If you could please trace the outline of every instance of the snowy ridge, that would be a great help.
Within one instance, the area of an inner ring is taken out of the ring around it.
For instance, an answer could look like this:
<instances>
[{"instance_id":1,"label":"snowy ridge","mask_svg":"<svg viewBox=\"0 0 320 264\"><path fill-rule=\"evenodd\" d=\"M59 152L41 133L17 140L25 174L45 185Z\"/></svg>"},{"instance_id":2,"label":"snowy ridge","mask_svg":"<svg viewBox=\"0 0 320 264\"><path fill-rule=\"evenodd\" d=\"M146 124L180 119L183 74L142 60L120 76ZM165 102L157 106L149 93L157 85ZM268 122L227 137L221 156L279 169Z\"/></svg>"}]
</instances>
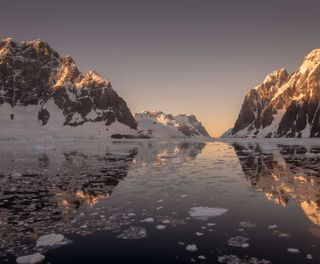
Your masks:
<instances>
[{"instance_id":1,"label":"snowy ridge","mask_svg":"<svg viewBox=\"0 0 320 264\"><path fill-rule=\"evenodd\" d=\"M138 129L144 131L154 137L169 138L194 137L210 137L208 133L201 123L197 119L194 115L186 115L182 114L174 116L170 114L166 114L160 111L153 112L147 111L143 111L145 112L135 114L135 118L138 123Z\"/></svg>"},{"instance_id":2,"label":"snowy ridge","mask_svg":"<svg viewBox=\"0 0 320 264\"><path fill-rule=\"evenodd\" d=\"M241 108L239 115L232 130L223 134L223 137L255 137L259 138L270 137L320 137L320 110L319 106L320 100L320 48L312 51L307 55L302 64L293 74L289 75L284 68L273 72L266 77L263 83L250 90L246 96Z\"/></svg>"}]
</instances>

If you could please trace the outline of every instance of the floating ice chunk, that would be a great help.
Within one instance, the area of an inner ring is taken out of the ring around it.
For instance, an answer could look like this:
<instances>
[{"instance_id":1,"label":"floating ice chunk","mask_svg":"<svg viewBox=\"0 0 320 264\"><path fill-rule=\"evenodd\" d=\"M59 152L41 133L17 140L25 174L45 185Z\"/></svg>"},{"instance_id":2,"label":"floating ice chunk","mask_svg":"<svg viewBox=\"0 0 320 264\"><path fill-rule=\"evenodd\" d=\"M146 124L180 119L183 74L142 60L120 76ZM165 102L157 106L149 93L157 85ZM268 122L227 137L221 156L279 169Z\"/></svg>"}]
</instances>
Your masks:
<instances>
[{"instance_id":1,"label":"floating ice chunk","mask_svg":"<svg viewBox=\"0 0 320 264\"><path fill-rule=\"evenodd\" d=\"M203 236L203 233L199 232L196 232L196 235L199 236Z\"/></svg>"},{"instance_id":2,"label":"floating ice chunk","mask_svg":"<svg viewBox=\"0 0 320 264\"><path fill-rule=\"evenodd\" d=\"M251 222L245 221L243 221L239 223L239 226L243 228L252 228L256 227L256 224Z\"/></svg>"},{"instance_id":3,"label":"floating ice chunk","mask_svg":"<svg viewBox=\"0 0 320 264\"><path fill-rule=\"evenodd\" d=\"M215 226L217 224L213 223L207 223L207 226Z\"/></svg>"},{"instance_id":4,"label":"floating ice chunk","mask_svg":"<svg viewBox=\"0 0 320 264\"><path fill-rule=\"evenodd\" d=\"M269 224L268 229L277 229L279 227L276 225L270 225Z\"/></svg>"},{"instance_id":5,"label":"floating ice chunk","mask_svg":"<svg viewBox=\"0 0 320 264\"><path fill-rule=\"evenodd\" d=\"M235 236L237 237L232 237L228 239L227 244L228 242L228 245L235 247L240 247L245 248L249 247L249 244L247 243L249 240L249 238L241 236Z\"/></svg>"},{"instance_id":6,"label":"floating ice chunk","mask_svg":"<svg viewBox=\"0 0 320 264\"><path fill-rule=\"evenodd\" d=\"M33 149L38 150L55 150L56 148L55 146L51 145L33 145Z\"/></svg>"},{"instance_id":7,"label":"floating ice chunk","mask_svg":"<svg viewBox=\"0 0 320 264\"><path fill-rule=\"evenodd\" d=\"M186 246L186 251L194 252L198 250L196 245L194 244L190 244Z\"/></svg>"},{"instance_id":8,"label":"floating ice chunk","mask_svg":"<svg viewBox=\"0 0 320 264\"><path fill-rule=\"evenodd\" d=\"M134 226L133 226L128 229L124 230L121 234L117 236L117 238L122 239L141 239L147 237L147 233L145 228Z\"/></svg>"},{"instance_id":9,"label":"floating ice chunk","mask_svg":"<svg viewBox=\"0 0 320 264\"><path fill-rule=\"evenodd\" d=\"M61 234L49 234L47 235L40 236L36 242L36 247L53 247L65 245L66 245L72 242Z\"/></svg>"},{"instance_id":10,"label":"floating ice chunk","mask_svg":"<svg viewBox=\"0 0 320 264\"><path fill-rule=\"evenodd\" d=\"M161 230L165 229L167 227L163 225L158 225L157 224L156 229Z\"/></svg>"},{"instance_id":11,"label":"floating ice chunk","mask_svg":"<svg viewBox=\"0 0 320 264\"><path fill-rule=\"evenodd\" d=\"M187 194L184 194L180 195L180 198L184 198L188 196Z\"/></svg>"},{"instance_id":12,"label":"floating ice chunk","mask_svg":"<svg viewBox=\"0 0 320 264\"><path fill-rule=\"evenodd\" d=\"M128 217L129 215L131 217L137 215L134 213L128 213Z\"/></svg>"},{"instance_id":13,"label":"floating ice chunk","mask_svg":"<svg viewBox=\"0 0 320 264\"><path fill-rule=\"evenodd\" d=\"M262 148L262 151L266 153L274 151L276 149L278 149L276 147L270 144L264 144L266 145L262 145L261 150Z\"/></svg>"},{"instance_id":14,"label":"floating ice chunk","mask_svg":"<svg viewBox=\"0 0 320 264\"><path fill-rule=\"evenodd\" d=\"M291 234L290 233L286 233L278 231L279 230L274 230L273 233L273 235L276 235L281 238L290 238L291 236Z\"/></svg>"},{"instance_id":15,"label":"floating ice chunk","mask_svg":"<svg viewBox=\"0 0 320 264\"><path fill-rule=\"evenodd\" d=\"M181 241L178 241L178 245L185 245L185 243Z\"/></svg>"},{"instance_id":16,"label":"floating ice chunk","mask_svg":"<svg viewBox=\"0 0 320 264\"><path fill-rule=\"evenodd\" d=\"M219 215L225 214L228 210L229 209L221 208L202 207L194 207L189 210L189 215L194 218L199 220L203 220L205 221L212 217L221 216Z\"/></svg>"},{"instance_id":17,"label":"floating ice chunk","mask_svg":"<svg viewBox=\"0 0 320 264\"><path fill-rule=\"evenodd\" d=\"M161 199L156 202L161 203L164 201Z\"/></svg>"},{"instance_id":18,"label":"floating ice chunk","mask_svg":"<svg viewBox=\"0 0 320 264\"><path fill-rule=\"evenodd\" d=\"M313 258L314 257L310 254L307 254L306 258L312 260Z\"/></svg>"},{"instance_id":19,"label":"floating ice chunk","mask_svg":"<svg viewBox=\"0 0 320 264\"><path fill-rule=\"evenodd\" d=\"M300 250L298 249L293 248L289 248L286 250L290 253L296 253L296 254L300 253Z\"/></svg>"},{"instance_id":20,"label":"floating ice chunk","mask_svg":"<svg viewBox=\"0 0 320 264\"><path fill-rule=\"evenodd\" d=\"M163 206L160 206L156 208L156 210L160 210L163 209Z\"/></svg>"},{"instance_id":21,"label":"floating ice chunk","mask_svg":"<svg viewBox=\"0 0 320 264\"><path fill-rule=\"evenodd\" d=\"M45 256L39 253L34 253L34 254L23 256L17 258L16 261L19 264L34 264L41 263L45 258Z\"/></svg>"},{"instance_id":22,"label":"floating ice chunk","mask_svg":"<svg viewBox=\"0 0 320 264\"><path fill-rule=\"evenodd\" d=\"M147 218L141 221L145 222L150 223L154 222L154 219L150 217Z\"/></svg>"},{"instance_id":23,"label":"floating ice chunk","mask_svg":"<svg viewBox=\"0 0 320 264\"><path fill-rule=\"evenodd\" d=\"M218 258L218 262L225 264L271 264L271 262L267 260L263 259L258 259L255 257L246 258L242 259L235 255L226 255L222 256L219 256Z\"/></svg>"},{"instance_id":24,"label":"floating ice chunk","mask_svg":"<svg viewBox=\"0 0 320 264\"><path fill-rule=\"evenodd\" d=\"M18 178L22 176L22 174L17 172L13 172L12 174L11 172L11 177L16 178Z\"/></svg>"},{"instance_id":25,"label":"floating ice chunk","mask_svg":"<svg viewBox=\"0 0 320 264\"><path fill-rule=\"evenodd\" d=\"M197 257L199 258L198 259L206 260L205 259L207 258L203 255L201 255Z\"/></svg>"}]
</instances>

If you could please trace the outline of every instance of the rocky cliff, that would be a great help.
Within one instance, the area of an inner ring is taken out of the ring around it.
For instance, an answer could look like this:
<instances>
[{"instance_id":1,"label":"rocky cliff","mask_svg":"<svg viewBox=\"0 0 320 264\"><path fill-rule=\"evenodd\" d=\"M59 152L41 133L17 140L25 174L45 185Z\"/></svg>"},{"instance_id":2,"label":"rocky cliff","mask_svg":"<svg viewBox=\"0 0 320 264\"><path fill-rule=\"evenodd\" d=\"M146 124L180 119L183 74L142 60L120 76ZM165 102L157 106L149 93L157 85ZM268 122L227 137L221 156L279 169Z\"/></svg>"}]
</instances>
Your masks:
<instances>
[{"instance_id":1,"label":"rocky cliff","mask_svg":"<svg viewBox=\"0 0 320 264\"><path fill-rule=\"evenodd\" d=\"M241 108L239 115L232 130L223 136L228 137L320 137L320 111L319 107L320 99L320 48L312 51L307 55L302 64L293 74L289 75L285 69L273 72L266 77L263 83L250 90L246 96Z\"/></svg>"}]
</instances>

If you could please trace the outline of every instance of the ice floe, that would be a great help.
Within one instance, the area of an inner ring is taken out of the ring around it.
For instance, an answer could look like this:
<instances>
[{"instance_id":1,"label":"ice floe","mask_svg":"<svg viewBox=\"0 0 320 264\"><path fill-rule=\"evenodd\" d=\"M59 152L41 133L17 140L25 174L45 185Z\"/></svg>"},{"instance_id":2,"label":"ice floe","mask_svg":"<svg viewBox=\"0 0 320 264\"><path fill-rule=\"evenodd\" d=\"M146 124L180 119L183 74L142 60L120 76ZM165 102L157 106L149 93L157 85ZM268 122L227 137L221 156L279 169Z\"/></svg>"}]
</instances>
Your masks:
<instances>
[{"instance_id":1,"label":"ice floe","mask_svg":"<svg viewBox=\"0 0 320 264\"><path fill-rule=\"evenodd\" d=\"M190 244L186 246L186 251L194 252L198 250L197 246L194 244Z\"/></svg>"},{"instance_id":2,"label":"ice floe","mask_svg":"<svg viewBox=\"0 0 320 264\"><path fill-rule=\"evenodd\" d=\"M147 232L145 228L136 226L131 226L131 227L122 231L122 233L117 236L117 238L122 239L131 239L135 240L140 239L147 237Z\"/></svg>"},{"instance_id":3,"label":"ice floe","mask_svg":"<svg viewBox=\"0 0 320 264\"><path fill-rule=\"evenodd\" d=\"M259 259L255 257L251 257L243 258L242 259L235 255L224 255L218 257L218 262L225 264L271 264L271 262L267 260L263 259Z\"/></svg>"},{"instance_id":4,"label":"ice floe","mask_svg":"<svg viewBox=\"0 0 320 264\"><path fill-rule=\"evenodd\" d=\"M63 236L62 234L48 234L39 237L36 242L36 247L56 247L66 245L71 243L71 241Z\"/></svg>"},{"instance_id":5,"label":"ice floe","mask_svg":"<svg viewBox=\"0 0 320 264\"><path fill-rule=\"evenodd\" d=\"M165 229L167 227L164 225L158 225L157 224L156 229L161 230Z\"/></svg>"},{"instance_id":6,"label":"ice floe","mask_svg":"<svg viewBox=\"0 0 320 264\"><path fill-rule=\"evenodd\" d=\"M34 253L29 255L17 257L16 262L19 264L35 264L43 262L43 261L45 258L45 256L39 253Z\"/></svg>"},{"instance_id":7,"label":"ice floe","mask_svg":"<svg viewBox=\"0 0 320 264\"><path fill-rule=\"evenodd\" d=\"M194 218L198 220L202 220L207 221L209 218L214 217L220 216L224 214L228 211L228 209L222 208L203 207L194 207L189 210L189 215Z\"/></svg>"},{"instance_id":8,"label":"ice floe","mask_svg":"<svg viewBox=\"0 0 320 264\"><path fill-rule=\"evenodd\" d=\"M300 253L300 250L298 249L293 248L289 248L286 250L290 253L296 253L296 254Z\"/></svg>"},{"instance_id":9,"label":"ice floe","mask_svg":"<svg viewBox=\"0 0 320 264\"><path fill-rule=\"evenodd\" d=\"M154 219L151 217L149 217L141 221L143 222L150 223L154 222Z\"/></svg>"},{"instance_id":10,"label":"ice floe","mask_svg":"<svg viewBox=\"0 0 320 264\"><path fill-rule=\"evenodd\" d=\"M273 235L275 235L281 238L290 238L292 235L289 233L282 232L277 230L274 230L273 233Z\"/></svg>"},{"instance_id":11,"label":"ice floe","mask_svg":"<svg viewBox=\"0 0 320 264\"><path fill-rule=\"evenodd\" d=\"M256 224L251 222L245 221L243 221L239 223L239 226L243 228L252 228L256 227Z\"/></svg>"},{"instance_id":12,"label":"ice floe","mask_svg":"<svg viewBox=\"0 0 320 264\"><path fill-rule=\"evenodd\" d=\"M228 239L227 244L228 242L228 245L235 247L240 247L245 248L249 247L249 242L248 244L249 238L241 236L235 236L237 237L232 237Z\"/></svg>"}]
</instances>

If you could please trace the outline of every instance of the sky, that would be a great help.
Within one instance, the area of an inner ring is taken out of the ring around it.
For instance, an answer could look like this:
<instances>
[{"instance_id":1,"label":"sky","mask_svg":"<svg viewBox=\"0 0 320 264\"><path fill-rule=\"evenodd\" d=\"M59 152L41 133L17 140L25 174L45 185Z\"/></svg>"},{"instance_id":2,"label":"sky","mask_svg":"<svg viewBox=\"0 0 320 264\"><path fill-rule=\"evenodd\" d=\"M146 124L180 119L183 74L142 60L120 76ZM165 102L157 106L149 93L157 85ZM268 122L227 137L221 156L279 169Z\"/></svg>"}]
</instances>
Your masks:
<instances>
[{"instance_id":1,"label":"sky","mask_svg":"<svg viewBox=\"0 0 320 264\"><path fill-rule=\"evenodd\" d=\"M25 40L40 39L46 41L61 55L72 55L81 71L92 69L111 81L113 87L127 102L132 112L161 110L166 113L179 114L195 114L212 136L218 136L234 124L247 91L262 82L267 74L284 66L290 73L296 69L310 50L320 47L319 17L320 1L310 0L299 1L293 0L180 0L131 0L97 1L93 0L35 1L1 0L0 38L12 37L16 40Z\"/></svg>"}]
</instances>

